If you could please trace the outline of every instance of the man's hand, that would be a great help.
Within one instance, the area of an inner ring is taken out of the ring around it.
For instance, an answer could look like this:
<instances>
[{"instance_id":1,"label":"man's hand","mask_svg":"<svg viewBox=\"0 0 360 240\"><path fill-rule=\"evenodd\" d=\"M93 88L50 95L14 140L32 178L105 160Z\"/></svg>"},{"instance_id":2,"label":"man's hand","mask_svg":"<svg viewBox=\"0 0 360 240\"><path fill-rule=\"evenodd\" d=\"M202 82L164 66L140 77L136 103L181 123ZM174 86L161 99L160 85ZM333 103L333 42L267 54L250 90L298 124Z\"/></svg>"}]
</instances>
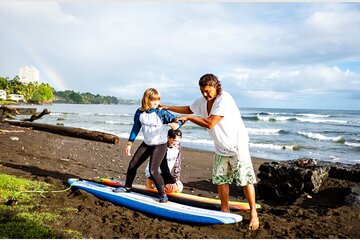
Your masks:
<instances>
[{"instance_id":1,"label":"man's hand","mask_svg":"<svg viewBox=\"0 0 360 240\"><path fill-rule=\"evenodd\" d=\"M176 122L181 121L182 121L184 125L187 121L188 121L190 116L182 116L175 119Z\"/></svg>"}]
</instances>

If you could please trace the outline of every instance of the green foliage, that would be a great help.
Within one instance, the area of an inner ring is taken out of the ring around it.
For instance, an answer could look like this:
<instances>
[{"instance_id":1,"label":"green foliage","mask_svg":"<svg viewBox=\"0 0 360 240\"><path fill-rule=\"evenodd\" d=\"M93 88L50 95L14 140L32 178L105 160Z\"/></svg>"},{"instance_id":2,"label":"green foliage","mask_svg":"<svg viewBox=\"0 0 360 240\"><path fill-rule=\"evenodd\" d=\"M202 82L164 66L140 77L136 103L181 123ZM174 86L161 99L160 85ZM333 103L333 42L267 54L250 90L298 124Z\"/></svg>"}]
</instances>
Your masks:
<instances>
[{"instance_id":1,"label":"green foliage","mask_svg":"<svg viewBox=\"0 0 360 240\"><path fill-rule=\"evenodd\" d=\"M48 227L38 223L25 220L18 221L20 220L15 218L16 219L12 219L5 222L0 223L0 238L5 239L45 239L54 238L54 234L52 230Z\"/></svg>"},{"instance_id":2,"label":"green foliage","mask_svg":"<svg viewBox=\"0 0 360 240\"><path fill-rule=\"evenodd\" d=\"M118 98L113 96L103 96L98 94L94 95L94 94L88 92L84 93L77 92L70 90L60 91L56 91L48 84L43 83L39 84L37 83L33 83L25 84L19 81L19 77L17 75L14 79L10 80L8 78L0 77L0 89L5 91L9 94L22 94L24 97L26 102L35 103L49 103L53 102L62 103L85 104L137 104L141 101L137 100L127 100L122 98Z\"/></svg>"},{"instance_id":3,"label":"green foliage","mask_svg":"<svg viewBox=\"0 0 360 240\"><path fill-rule=\"evenodd\" d=\"M4 90L9 94L20 94L24 96L25 100L25 101L30 102L40 103L45 102L52 102L54 98L54 91L52 87L48 84L42 83L40 85L37 83L33 83L25 84L19 81L19 77L17 75L14 79L10 80L7 78L0 77L0 89Z\"/></svg>"},{"instance_id":4,"label":"green foliage","mask_svg":"<svg viewBox=\"0 0 360 240\"><path fill-rule=\"evenodd\" d=\"M82 238L81 233L71 230L53 229L47 224L52 223L56 224L63 219L60 214L46 212L43 207L38 207L36 203L37 202L35 197L40 197L40 195L33 195L25 191L47 190L50 186L49 184L41 182L27 180L4 174L0 174L0 239L48 239L59 238ZM17 201L14 207L6 206L5 202L11 197ZM72 209L64 209L64 211L68 212Z\"/></svg>"},{"instance_id":5,"label":"green foliage","mask_svg":"<svg viewBox=\"0 0 360 240\"><path fill-rule=\"evenodd\" d=\"M2 199L6 199L10 197L14 197L18 201L27 201L31 199L31 195L30 194L22 193L24 191L32 191L47 190L49 186L48 184L41 182L32 181L24 179L14 177L14 176L4 174L0 174L0 198Z\"/></svg>"},{"instance_id":6,"label":"green foliage","mask_svg":"<svg viewBox=\"0 0 360 240\"><path fill-rule=\"evenodd\" d=\"M35 89L34 93L30 101L37 102L47 102L54 99L54 95L52 87L48 84L45 84L43 83L36 88L38 89Z\"/></svg>"},{"instance_id":7,"label":"green foliage","mask_svg":"<svg viewBox=\"0 0 360 240\"><path fill-rule=\"evenodd\" d=\"M0 89L5 90L8 88L9 80L8 78L0 77Z\"/></svg>"},{"instance_id":8,"label":"green foliage","mask_svg":"<svg viewBox=\"0 0 360 240\"><path fill-rule=\"evenodd\" d=\"M119 104L120 102L118 98L111 96L102 96L98 94L96 95L92 94L88 92L84 93L75 92L71 90L67 90L63 91L56 91L55 94L55 102L66 103L90 104Z\"/></svg>"}]
</instances>

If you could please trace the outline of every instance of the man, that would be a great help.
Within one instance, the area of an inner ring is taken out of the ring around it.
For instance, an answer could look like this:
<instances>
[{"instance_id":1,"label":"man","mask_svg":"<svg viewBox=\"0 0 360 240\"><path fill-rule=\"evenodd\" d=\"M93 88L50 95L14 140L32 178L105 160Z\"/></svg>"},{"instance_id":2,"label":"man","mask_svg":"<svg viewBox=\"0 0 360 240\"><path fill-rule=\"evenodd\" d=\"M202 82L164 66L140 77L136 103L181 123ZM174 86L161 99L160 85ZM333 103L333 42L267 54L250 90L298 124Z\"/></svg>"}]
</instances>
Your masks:
<instances>
[{"instance_id":1,"label":"man","mask_svg":"<svg viewBox=\"0 0 360 240\"><path fill-rule=\"evenodd\" d=\"M250 219L249 230L256 230L259 226L259 221L256 209L256 199L254 186L256 179L252 164L248 145L249 139L238 108L234 100L230 94L222 90L220 82L216 76L212 74L206 74L200 78L199 83L200 89L202 96L195 100L191 106L159 106L168 110L184 114L195 114L201 116L188 115L177 118L176 121L181 120L185 122L190 121L200 126L207 128L209 133L214 141L215 151L212 182L217 185L219 197L221 201L221 211L230 212L228 204L229 200L229 185L235 178L237 186L243 186L245 195L250 206Z\"/></svg>"},{"instance_id":2,"label":"man","mask_svg":"<svg viewBox=\"0 0 360 240\"><path fill-rule=\"evenodd\" d=\"M169 129L168 133L167 150L166 155L161 163L159 172L163 178L165 186L164 189L165 193L182 192L183 188L183 184L180 180L181 162L181 150L180 141L182 137L182 133L179 129L175 130ZM149 163L148 163L145 170L145 174L147 178L146 183L146 187L154 189L155 188L153 180L150 174L149 167Z\"/></svg>"}]
</instances>

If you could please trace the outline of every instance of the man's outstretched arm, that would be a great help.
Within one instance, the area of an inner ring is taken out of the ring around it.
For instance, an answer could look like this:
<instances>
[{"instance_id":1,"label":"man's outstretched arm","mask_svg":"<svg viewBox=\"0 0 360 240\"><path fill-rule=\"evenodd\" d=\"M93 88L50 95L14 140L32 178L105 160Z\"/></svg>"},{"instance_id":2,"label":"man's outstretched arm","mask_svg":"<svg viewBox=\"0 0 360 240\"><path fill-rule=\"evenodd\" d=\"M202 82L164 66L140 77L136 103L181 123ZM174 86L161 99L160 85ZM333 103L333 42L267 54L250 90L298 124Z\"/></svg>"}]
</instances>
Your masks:
<instances>
[{"instance_id":1,"label":"man's outstretched arm","mask_svg":"<svg viewBox=\"0 0 360 240\"><path fill-rule=\"evenodd\" d=\"M186 115L188 116L183 116L176 119L177 121L180 120L187 122L185 121L190 121L202 127L204 127L210 129L212 128L218 123L222 120L223 116L211 115L207 118L203 118L191 115Z\"/></svg>"},{"instance_id":2,"label":"man's outstretched arm","mask_svg":"<svg viewBox=\"0 0 360 240\"><path fill-rule=\"evenodd\" d=\"M184 114L193 114L193 113L190 108L190 106L169 106L160 104L159 107L173 112Z\"/></svg>"}]
</instances>

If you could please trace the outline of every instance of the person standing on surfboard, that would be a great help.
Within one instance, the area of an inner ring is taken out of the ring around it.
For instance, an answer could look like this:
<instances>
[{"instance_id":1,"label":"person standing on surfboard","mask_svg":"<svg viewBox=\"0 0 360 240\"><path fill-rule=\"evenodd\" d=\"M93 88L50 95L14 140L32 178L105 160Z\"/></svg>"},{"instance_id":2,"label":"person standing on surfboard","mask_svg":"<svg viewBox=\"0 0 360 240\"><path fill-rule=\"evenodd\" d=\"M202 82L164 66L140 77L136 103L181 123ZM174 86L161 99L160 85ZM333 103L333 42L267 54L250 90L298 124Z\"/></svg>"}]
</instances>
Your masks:
<instances>
[{"instance_id":1,"label":"person standing on surfboard","mask_svg":"<svg viewBox=\"0 0 360 240\"><path fill-rule=\"evenodd\" d=\"M229 184L235 179L237 186L244 186L244 192L250 207L250 221L249 230L256 230L259 226L259 220L256 208L256 200L254 184L256 183L256 176L253 168L248 146L249 138L247 133L239 110L232 96L227 92L222 90L221 83L215 75L211 74L204 74L199 81L199 85L202 96L196 99L191 106L170 106L160 105L161 108L175 112L185 114L195 114L201 116L188 115L177 118L176 120L182 120L183 122L190 121L200 126L207 128L210 135L214 141L215 153L213 168L212 182L217 185L218 192L221 203L221 211L230 212L229 205Z\"/></svg>"},{"instance_id":2,"label":"person standing on surfboard","mask_svg":"<svg viewBox=\"0 0 360 240\"><path fill-rule=\"evenodd\" d=\"M168 132L167 150L166 155L163 160L160 166L160 173L163 178L165 186L164 189L166 193L172 193L176 192L178 193L182 192L183 188L183 184L180 180L181 162L181 148L180 141L182 137L182 132L178 128L177 130L169 129ZM146 181L146 187L154 190L154 182L149 170L149 162L145 169L145 174L147 178Z\"/></svg>"},{"instance_id":3,"label":"person standing on surfboard","mask_svg":"<svg viewBox=\"0 0 360 240\"><path fill-rule=\"evenodd\" d=\"M125 187L125 192L131 192L131 188L136 175L137 170L150 156L150 172L159 194L159 202L164 203L168 201L167 195L165 194L164 187L164 182L158 170L162 161L165 156L167 148L167 137L168 127L175 130L179 128L182 124L182 121L175 122L173 121L177 118L167 110L158 108L160 101L160 94L155 88L148 88L143 94L141 106L135 113L134 118L134 122L125 150L125 154L131 156L131 147L141 128L144 138L144 140L138 148L132 158L129 164L126 176ZM116 188L113 192L123 192L123 188Z\"/></svg>"}]
</instances>

